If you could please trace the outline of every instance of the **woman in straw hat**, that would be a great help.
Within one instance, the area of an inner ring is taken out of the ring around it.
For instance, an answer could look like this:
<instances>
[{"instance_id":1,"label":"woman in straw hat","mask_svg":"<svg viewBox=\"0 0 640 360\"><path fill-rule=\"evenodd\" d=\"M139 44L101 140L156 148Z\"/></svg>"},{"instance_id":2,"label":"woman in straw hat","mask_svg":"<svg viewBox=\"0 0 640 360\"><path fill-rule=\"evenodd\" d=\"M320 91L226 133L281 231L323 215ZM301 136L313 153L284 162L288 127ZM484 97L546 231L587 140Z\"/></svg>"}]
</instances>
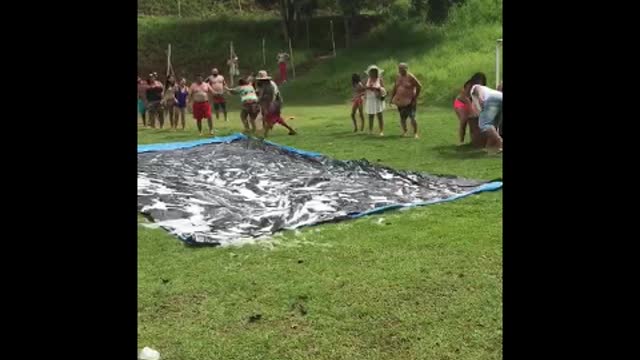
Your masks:
<instances>
[{"instance_id":1,"label":"woman in straw hat","mask_svg":"<svg viewBox=\"0 0 640 360\"><path fill-rule=\"evenodd\" d=\"M383 112L385 108L384 97L386 96L386 92L383 81L381 77L383 70L374 65L370 65L366 71L368 78L365 85L365 111L369 117L369 134L373 133L373 123L374 115L376 115L378 119L379 129L379 135L383 136L384 125L383 118Z\"/></svg>"}]
</instances>

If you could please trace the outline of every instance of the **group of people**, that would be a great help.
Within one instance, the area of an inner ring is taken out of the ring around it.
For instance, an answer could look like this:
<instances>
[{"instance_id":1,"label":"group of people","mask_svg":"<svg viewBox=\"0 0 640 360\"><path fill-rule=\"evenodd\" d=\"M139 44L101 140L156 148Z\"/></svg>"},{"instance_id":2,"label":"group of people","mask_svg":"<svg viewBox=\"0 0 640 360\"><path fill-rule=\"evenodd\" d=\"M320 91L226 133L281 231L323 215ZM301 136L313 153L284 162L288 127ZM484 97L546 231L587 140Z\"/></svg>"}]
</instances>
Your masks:
<instances>
[{"instance_id":1,"label":"group of people","mask_svg":"<svg viewBox=\"0 0 640 360\"><path fill-rule=\"evenodd\" d=\"M245 132L255 134L257 130L256 121L261 115L263 134L265 138L276 123L288 129L290 136L297 132L283 119L281 113L283 101L278 86L264 69L239 80L237 87L229 88L226 81L217 68L213 68L209 77L198 76L195 82L189 86L184 78L176 83L174 77L169 77L164 85L158 81L157 73L152 73L145 81L138 77L138 106L144 127L156 128L156 121L161 129L164 125L164 114L168 115L171 129L178 130L178 122L185 129L185 111L190 104L200 135L203 135L202 120L207 119L209 134L215 134L212 116L212 105L217 121L221 112L228 122L225 94L239 95L242 108L240 116ZM477 147L483 147L490 151L502 152L501 122L502 118L502 84L495 90L488 87L486 74L476 73L465 83L454 101L453 108L459 120L459 142L464 144L468 128L472 144ZM364 73L368 76L364 82L356 72L352 76L352 107L351 116L354 132L364 131L365 124L364 113L369 116L369 134L373 132L375 116L378 120L378 136L384 136L384 113L387 94L382 76L383 70L371 64ZM399 113L403 136L409 136L407 122L411 123L412 137L419 138L416 110L417 101L422 89L420 81L411 73L406 63L399 63L397 76L389 96L391 104L395 105ZM281 80L285 80L286 69L281 67ZM279 60L286 64L284 53L279 55ZM359 112L360 127L355 116Z\"/></svg>"},{"instance_id":2,"label":"group of people","mask_svg":"<svg viewBox=\"0 0 640 360\"><path fill-rule=\"evenodd\" d=\"M379 135L384 137L384 123L383 112L385 109L385 101L387 94L382 77L383 70L374 65L370 65L365 72L368 76L366 81L363 83L359 74L355 73L352 76L352 91L353 91L351 116L354 128L354 133L358 131L356 116L357 111L360 116L360 131L364 131L364 121L363 110L368 114L369 120L369 134L373 132L374 117L378 118ZM419 138L416 116L416 111L417 99L422 89L422 85L413 74L408 71L408 66L405 62L398 65L398 74L390 95L390 103L395 105L399 111L402 130L402 136L407 136L408 131L407 126L407 119L410 119L414 138Z\"/></svg>"},{"instance_id":3,"label":"group of people","mask_svg":"<svg viewBox=\"0 0 640 360\"><path fill-rule=\"evenodd\" d=\"M266 137L275 124L280 124L288 130L290 135L295 135L296 131L281 117L281 110L283 102L278 86L264 70L259 71L257 75L239 79L237 87L229 88L224 78L215 67L205 81L204 76L198 76L195 82L188 86L185 78L176 83L174 77L169 77L164 85L159 81L156 73L149 74L148 78L144 80L138 77L138 108L144 127L156 128L156 123L161 130L164 126L164 116L168 114L171 130L177 130L179 119L182 130L185 128L185 110L190 106L200 135L203 136L202 120L206 119L210 136L214 134L214 125L212 115L212 105L217 121L221 111L225 122L228 120L225 94L239 95L242 107L240 116L246 132L255 134L257 130L256 123L258 116L262 116L262 133Z\"/></svg>"},{"instance_id":4,"label":"group of people","mask_svg":"<svg viewBox=\"0 0 640 360\"><path fill-rule=\"evenodd\" d=\"M502 152L502 84L495 90L488 87L486 75L482 73L476 73L467 81L454 101L454 110L459 120L459 138L460 144L464 144L467 127L470 131L472 144L477 147L483 147L492 152ZM384 120L383 115L387 94L382 77L383 70L374 65L370 65L366 70L367 79L363 82L357 73L352 74L352 107L351 116L354 132L358 131L356 115L359 112L360 122L360 131L364 131L364 117L363 112L369 116L369 134L373 132L374 116L378 119L379 136L384 136ZM396 106L399 113L403 137L408 135L407 121L409 118L414 137L419 138L418 127L416 119L416 103L422 89L420 81L410 72L407 63L399 63L398 72L390 96L390 103Z\"/></svg>"}]
</instances>

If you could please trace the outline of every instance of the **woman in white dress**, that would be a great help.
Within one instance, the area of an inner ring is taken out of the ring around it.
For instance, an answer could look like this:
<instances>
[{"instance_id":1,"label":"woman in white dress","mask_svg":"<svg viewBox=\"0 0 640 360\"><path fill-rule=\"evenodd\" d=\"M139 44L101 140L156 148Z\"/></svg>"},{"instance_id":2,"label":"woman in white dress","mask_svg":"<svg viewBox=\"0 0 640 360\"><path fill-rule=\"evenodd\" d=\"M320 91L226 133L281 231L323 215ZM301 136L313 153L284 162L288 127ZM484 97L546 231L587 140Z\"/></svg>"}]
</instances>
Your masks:
<instances>
[{"instance_id":1,"label":"woman in white dress","mask_svg":"<svg viewBox=\"0 0 640 360\"><path fill-rule=\"evenodd\" d=\"M385 108L385 104L384 99L386 95L386 92L383 81L381 77L383 70L374 65L370 65L366 71L368 78L365 85L365 111L368 115L369 119L369 134L373 133L373 123L374 115L376 115L378 119L379 129L379 135L383 136L384 123L383 120L383 112Z\"/></svg>"}]
</instances>

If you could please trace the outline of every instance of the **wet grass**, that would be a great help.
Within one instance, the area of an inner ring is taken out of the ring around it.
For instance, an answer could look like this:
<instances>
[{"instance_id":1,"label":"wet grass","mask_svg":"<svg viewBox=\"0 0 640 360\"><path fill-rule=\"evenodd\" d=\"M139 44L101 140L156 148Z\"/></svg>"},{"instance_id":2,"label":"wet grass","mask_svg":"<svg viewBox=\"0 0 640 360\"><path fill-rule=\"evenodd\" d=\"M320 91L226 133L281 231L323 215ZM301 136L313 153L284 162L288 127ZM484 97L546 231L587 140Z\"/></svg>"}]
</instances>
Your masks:
<instances>
[{"instance_id":1,"label":"wet grass","mask_svg":"<svg viewBox=\"0 0 640 360\"><path fill-rule=\"evenodd\" d=\"M502 359L502 193L498 192L478 195L455 202L404 211L396 211L352 221L307 228L301 231L281 233L274 242L236 248L189 248L164 232L140 226L138 238L138 284L139 347L148 346L159 350L165 360L238 359L435 359L468 360ZM364 158L397 168L485 179L501 178L502 161L466 147L455 147L457 119L450 108L418 107L421 139L400 138L397 111L387 111L385 138L352 133L347 104L327 106L285 106L283 114L297 116L291 123L301 134L289 137L283 128L276 128L270 141L323 153L341 159ZM193 121L189 116L186 132L139 129L139 143L180 141L198 138ZM241 130L238 114L235 110L229 114L230 123L218 122L216 127L220 136Z\"/></svg>"}]
</instances>

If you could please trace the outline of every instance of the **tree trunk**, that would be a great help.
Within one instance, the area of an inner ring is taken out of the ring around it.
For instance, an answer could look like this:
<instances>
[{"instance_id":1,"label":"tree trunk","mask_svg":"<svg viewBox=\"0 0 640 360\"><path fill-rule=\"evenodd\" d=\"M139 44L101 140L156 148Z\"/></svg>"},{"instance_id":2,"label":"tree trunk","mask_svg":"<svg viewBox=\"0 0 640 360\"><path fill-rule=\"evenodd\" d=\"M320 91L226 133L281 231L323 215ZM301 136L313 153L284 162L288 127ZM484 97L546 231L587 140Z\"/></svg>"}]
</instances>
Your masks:
<instances>
[{"instance_id":1,"label":"tree trunk","mask_svg":"<svg viewBox=\"0 0 640 360\"><path fill-rule=\"evenodd\" d=\"M289 33L289 28L287 18L287 6L288 0L280 0L280 8L282 23L283 32L285 43L288 43L290 34Z\"/></svg>"},{"instance_id":2,"label":"tree trunk","mask_svg":"<svg viewBox=\"0 0 640 360\"><path fill-rule=\"evenodd\" d=\"M350 21L349 16L345 15L343 15L345 35L345 46L347 49L351 47L351 40Z\"/></svg>"},{"instance_id":3,"label":"tree trunk","mask_svg":"<svg viewBox=\"0 0 640 360\"><path fill-rule=\"evenodd\" d=\"M306 17L305 18L306 33L307 41L307 48L310 49L311 49L311 43L309 26L310 20L308 16Z\"/></svg>"}]
</instances>

